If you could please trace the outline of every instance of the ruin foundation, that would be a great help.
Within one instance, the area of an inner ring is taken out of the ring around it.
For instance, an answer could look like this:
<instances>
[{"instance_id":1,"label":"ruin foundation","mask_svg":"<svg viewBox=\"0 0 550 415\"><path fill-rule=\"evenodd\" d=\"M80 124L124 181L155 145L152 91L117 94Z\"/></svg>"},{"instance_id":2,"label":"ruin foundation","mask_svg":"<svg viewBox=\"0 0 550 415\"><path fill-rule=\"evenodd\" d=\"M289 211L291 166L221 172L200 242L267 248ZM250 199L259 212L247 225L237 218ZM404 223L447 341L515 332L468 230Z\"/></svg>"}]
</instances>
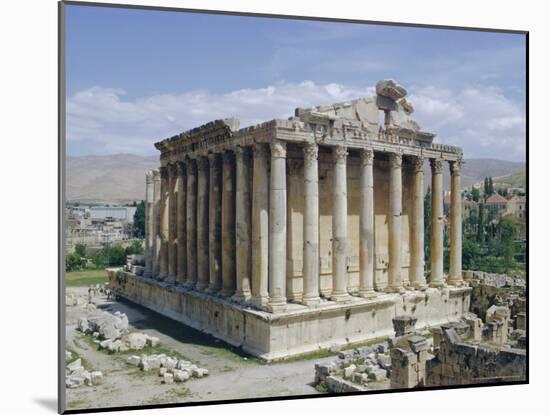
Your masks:
<instances>
[{"instance_id":1,"label":"ruin foundation","mask_svg":"<svg viewBox=\"0 0 550 415\"><path fill-rule=\"evenodd\" d=\"M372 298L353 297L351 301L345 304L325 300L315 308L289 303L285 312L274 313L258 310L208 294L114 269L109 271L109 285L117 295L146 307L172 319L214 336L253 355L266 360L275 360L328 348L334 345L340 346L358 343L368 340L393 335L392 318L405 312L412 313L418 318L417 328L432 326L459 319L469 309L470 287L449 287L442 289L428 289L424 292L408 291L404 294L380 294Z\"/></svg>"}]
</instances>

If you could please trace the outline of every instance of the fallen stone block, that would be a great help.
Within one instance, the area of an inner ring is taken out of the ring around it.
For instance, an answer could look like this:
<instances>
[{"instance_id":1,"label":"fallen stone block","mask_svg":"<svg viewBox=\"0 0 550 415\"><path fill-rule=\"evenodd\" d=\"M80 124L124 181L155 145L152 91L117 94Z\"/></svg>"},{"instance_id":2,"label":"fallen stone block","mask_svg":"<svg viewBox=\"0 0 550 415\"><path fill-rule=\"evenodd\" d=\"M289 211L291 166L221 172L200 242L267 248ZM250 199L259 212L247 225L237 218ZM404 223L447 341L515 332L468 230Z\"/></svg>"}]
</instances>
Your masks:
<instances>
[{"instance_id":1,"label":"fallen stone block","mask_svg":"<svg viewBox=\"0 0 550 415\"><path fill-rule=\"evenodd\" d=\"M127 357L126 362L127 363L134 366L139 366L141 361L141 358L138 356L132 355L134 356L131 356Z\"/></svg>"},{"instance_id":2,"label":"fallen stone block","mask_svg":"<svg viewBox=\"0 0 550 415\"><path fill-rule=\"evenodd\" d=\"M90 373L92 386L93 385L98 385L103 383L103 375L101 371L94 371Z\"/></svg>"},{"instance_id":3,"label":"fallen stone block","mask_svg":"<svg viewBox=\"0 0 550 415\"><path fill-rule=\"evenodd\" d=\"M177 369L173 371L174 380L177 382L183 382L187 381L190 377L190 376L189 372L184 370L179 370Z\"/></svg>"},{"instance_id":4,"label":"fallen stone block","mask_svg":"<svg viewBox=\"0 0 550 415\"><path fill-rule=\"evenodd\" d=\"M174 383L174 377L172 373L171 373L168 372L164 374L163 379L163 383L167 384L171 384Z\"/></svg>"},{"instance_id":5,"label":"fallen stone block","mask_svg":"<svg viewBox=\"0 0 550 415\"><path fill-rule=\"evenodd\" d=\"M208 375L208 370L205 368L194 368L192 371L192 376L197 378L201 378L204 376Z\"/></svg>"},{"instance_id":6,"label":"fallen stone block","mask_svg":"<svg viewBox=\"0 0 550 415\"><path fill-rule=\"evenodd\" d=\"M74 361L70 363L67 365L67 369L71 372L72 372L82 367L82 365L81 358L79 358Z\"/></svg>"}]
</instances>

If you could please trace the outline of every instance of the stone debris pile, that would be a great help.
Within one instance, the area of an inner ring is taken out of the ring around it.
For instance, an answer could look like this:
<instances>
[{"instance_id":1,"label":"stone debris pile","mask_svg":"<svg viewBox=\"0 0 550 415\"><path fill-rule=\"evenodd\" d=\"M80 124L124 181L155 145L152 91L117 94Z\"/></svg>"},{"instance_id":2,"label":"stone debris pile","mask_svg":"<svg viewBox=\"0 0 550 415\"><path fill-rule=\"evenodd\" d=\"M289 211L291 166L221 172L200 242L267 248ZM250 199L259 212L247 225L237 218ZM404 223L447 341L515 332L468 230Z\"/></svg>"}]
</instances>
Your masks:
<instances>
[{"instance_id":1,"label":"stone debris pile","mask_svg":"<svg viewBox=\"0 0 550 415\"><path fill-rule=\"evenodd\" d=\"M67 388L76 388L83 385L94 386L101 384L103 381L103 375L101 371L88 371L83 367L81 358L77 358L66 365L66 381L65 383ZM72 353L66 350L66 359L72 359Z\"/></svg>"},{"instance_id":2,"label":"stone debris pile","mask_svg":"<svg viewBox=\"0 0 550 415\"><path fill-rule=\"evenodd\" d=\"M127 357L126 363L130 365L135 366L146 372L157 370L159 375L162 379L163 383L185 382L191 378L201 378L209 374L208 369L199 367L189 361L168 356L165 354L157 354L147 355L143 354L140 356L135 355Z\"/></svg>"},{"instance_id":3,"label":"stone debris pile","mask_svg":"<svg viewBox=\"0 0 550 415\"><path fill-rule=\"evenodd\" d=\"M126 265L125 270L139 276L143 275L145 268L145 255L132 254L127 256L126 260Z\"/></svg>"},{"instance_id":4,"label":"stone debris pile","mask_svg":"<svg viewBox=\"0 0 550 415\"><path fill-rule=\"evenodd\" d=\"M123 313L117 311L113 314L102 310L95 310L87 316L79 318L77 325L79 331L86 334L90 334L94 337L100 340L115 339L119 338L128 331L128 317Z\"/></svg>"},{"instance_id":5,"label":"stone debris pile","mask_svg":"<svg viewBox=\"0 0 550 415\"><path fill-rule=\"evenodd\" d=\"M383 382L387 381L391 368L391 359L389 353L389 343L386 341L374 345L357 348L339 353L338 358L328 363L315 363L315 383L329 392L339 392L362 391L370 389L379 389L384 387Z\"/></svg>"}]
</instances>

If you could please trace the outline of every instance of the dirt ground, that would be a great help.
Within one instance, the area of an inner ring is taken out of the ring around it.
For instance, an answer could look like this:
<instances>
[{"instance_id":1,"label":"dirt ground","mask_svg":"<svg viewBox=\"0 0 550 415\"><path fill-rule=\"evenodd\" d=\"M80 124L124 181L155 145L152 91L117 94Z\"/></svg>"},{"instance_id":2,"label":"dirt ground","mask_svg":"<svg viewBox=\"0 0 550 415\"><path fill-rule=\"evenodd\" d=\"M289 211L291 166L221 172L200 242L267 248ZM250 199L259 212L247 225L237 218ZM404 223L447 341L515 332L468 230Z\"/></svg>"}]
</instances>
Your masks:
<instances>
[{"instance_id":1,"label":"dirt ground","mask_svg":"<svg viewBox=\"0 0 550 415\"><path fill-rule=\"evenodd\" d=\"M183 383L163 384L156 371L144 372L125 363L128 353L111 355L99 350L89 337L76 330L77 318L86 314L81 306L66 307L66 348L82 358L86 369L103 371L104 383L98 386L84 386L74 389L67 389L67 409L77 409L150 404L173 403L314 394L319 394L313 385L315 362L324 362L332 360L334 356L268 364L244 354L240 351L212 337L160 315L138 305L125 301L111 301L99 295L96 299L97 307L111 312L120 311L127 314L130 324L130 331L139 331L160 338L162 353L179 356L209 370L210 375L200 379L193 378ZM67 290L83 295L88 292L86 287L74 287ZM140 355L140 351L129 353Z\"/></svg>"}]
</instances>

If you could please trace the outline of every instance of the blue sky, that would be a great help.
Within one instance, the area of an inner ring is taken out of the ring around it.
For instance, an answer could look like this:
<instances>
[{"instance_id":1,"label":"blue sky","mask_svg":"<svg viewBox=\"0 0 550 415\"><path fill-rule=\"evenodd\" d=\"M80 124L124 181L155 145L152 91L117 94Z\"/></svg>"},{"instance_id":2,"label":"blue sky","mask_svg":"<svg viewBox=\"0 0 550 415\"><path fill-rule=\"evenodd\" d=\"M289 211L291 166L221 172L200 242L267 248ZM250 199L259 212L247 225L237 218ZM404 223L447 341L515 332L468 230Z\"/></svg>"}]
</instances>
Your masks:
<instances>
[{"instance_id":1,"label":"blue sky","mask_svg":"<svg viewBox=\"0 0 550 415\"><path fill-rule=\"evenodd\" d=\"M416 110L414 116L423 129L437 133L437 141L462 146L466 157L489 157L519 161L525 159L525 44L523 35L495 33L308 21L76 6L67 6L67 147L69 155L129 153L155 154L153 142L217 118L237 116L245 126L275 118L288 118L297 106L321 105L371 95L376 82L381 79L393 78L406 87Z\"/></svg>"}]
</instances>

